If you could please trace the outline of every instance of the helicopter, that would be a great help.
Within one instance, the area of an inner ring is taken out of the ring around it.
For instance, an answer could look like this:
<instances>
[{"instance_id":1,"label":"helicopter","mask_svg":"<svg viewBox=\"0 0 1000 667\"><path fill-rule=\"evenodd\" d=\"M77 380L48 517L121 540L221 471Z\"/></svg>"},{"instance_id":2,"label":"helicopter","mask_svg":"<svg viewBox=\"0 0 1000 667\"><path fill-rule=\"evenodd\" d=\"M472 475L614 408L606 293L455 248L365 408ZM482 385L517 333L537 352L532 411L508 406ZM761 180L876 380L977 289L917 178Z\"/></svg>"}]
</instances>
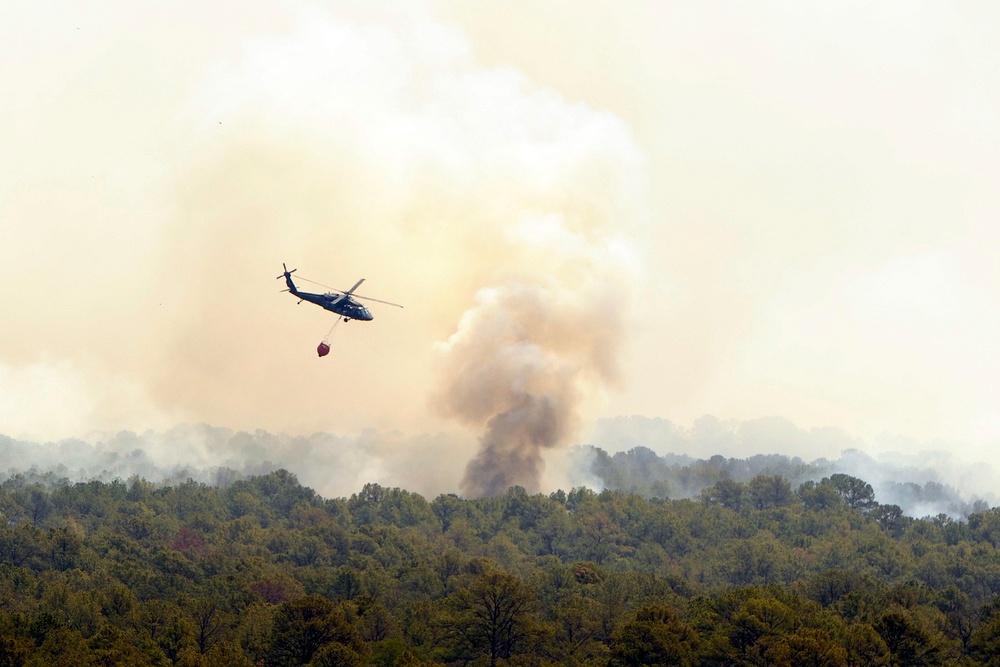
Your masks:
<instances>
[{"instance_id":1,"label":"helicopter","mask_svg":"<svg viewBox=\"0 0 1000 667\"><path fill-rule=\"evenodd\" d=\"M352 320L371 321L374 317L366 307L355 299L360 299L377 302L402 308L402 305L369 297L354 294L355 290L364 282L364 278L360 279L348 291L338 290L321 294L299 291L290 276L298 269L287 270L287 265L283 263L283 274L276 277L278 279L285 278L287 287L286 291L299 298L299 304L303 301L309 301L341 316L345 322ZM302 278L308 282L316 282Z\"/></svg>"},{"instance_id":2,"label":"helicopter","mask_svg":"<svg viewBox=\"0 0 1000 667\"><path fill-rule=\"evenodd\" d=\"M284 278L287 286L286 290L299 299L299 304L303 301L308 301L338 315L338 319L334 326L342 320L348 322L353 319L363 321L371 321L373 316L366 306L361 303L356 299L372 301L402 308L402 305L369 297L364 297L353 293L364 282L364 278L360 279L348 290L338 290L321 294L300 291L294 283L291 276L297 269L288 270L287 265L283 262L283 273L275 278ZM326 338L317 347L317 353L321 357L329 353L330 347ZM326 286L300 276L300 279L326 287Z\"/></svg>"}]
</instances>

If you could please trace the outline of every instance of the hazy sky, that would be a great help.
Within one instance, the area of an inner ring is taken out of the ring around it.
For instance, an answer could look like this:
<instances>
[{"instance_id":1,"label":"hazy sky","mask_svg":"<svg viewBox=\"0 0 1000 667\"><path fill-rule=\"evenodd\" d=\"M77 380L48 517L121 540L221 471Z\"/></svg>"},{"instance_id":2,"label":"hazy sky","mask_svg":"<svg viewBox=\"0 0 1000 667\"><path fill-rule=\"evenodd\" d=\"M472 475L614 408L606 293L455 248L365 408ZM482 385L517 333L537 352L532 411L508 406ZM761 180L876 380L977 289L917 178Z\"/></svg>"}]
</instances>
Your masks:
<instances>
[{"instance_id":1,"label":"hazy sky","mask_svg":"<svg viewBox=\"0 0 1000 667\"><path fill-rule=\"evenodd\" d=\"M470 389L453 374L471 372L465 344L490 326L540 337L531 373L553 367L573 380L558 391L574 403L573 429L602 416L639 414L689 425L704 413L735 421L780 414L804 429L835 427L863 440L890 433L923 442L945 439L969 443L969 454L986 456L1000 440L1000 113L1000 9L994 2L699 3L547 0L455 2L229 2L11 2L0 3L0 224L5 278L0 284L0 434L56 439L100 429L162 429L182 421L301 434L375 429L415 434L482 425L447 398ZM363 294L403 303L403 310L371 305L376 320L339 325L323 360L314 353L334 316L279 292L282 261L306 277L345 289L364 276ZM512 320L486 317L490 303L518 309ZM519 293L531 307L509 306Z\"/></svg>"}]
</instances>

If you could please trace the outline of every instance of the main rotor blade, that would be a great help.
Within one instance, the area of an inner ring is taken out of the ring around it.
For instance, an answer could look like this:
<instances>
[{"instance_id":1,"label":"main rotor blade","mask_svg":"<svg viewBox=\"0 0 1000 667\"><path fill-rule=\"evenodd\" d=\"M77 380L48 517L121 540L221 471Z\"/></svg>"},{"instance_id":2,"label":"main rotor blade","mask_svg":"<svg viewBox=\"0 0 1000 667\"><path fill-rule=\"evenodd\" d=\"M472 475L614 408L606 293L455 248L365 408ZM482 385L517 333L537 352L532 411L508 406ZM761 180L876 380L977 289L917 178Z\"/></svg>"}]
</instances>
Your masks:
<instances>
[{"instance_id":1,"label":"main rotor blade","mask_svg":"<svg viewBox=\"0 0 1000 667\"><path fill-rule=\"evenodd\" d=\"M399 304L378 299L370 297L367 297L355 294L353 297L359 299L381 303L398 307L403 308L403 306Z\"/></svg>"},{"instance_id":2,"label":"main rotor blade","mask_svg":"<svg viewBox=\"0 0 1000 667\"><path fill-rule=\"evenodd\" d=\"M311 283L327 289L335 291L342 292L342 290L338 290L328 285L321 283L317 281L306 278L302 276L299 276L298 279L299 280Z\"/></svg>"},{"instance_id":3,"label":"main rotor blade","mask_svg":"<svg viewBox=\"0 0 1000 667\"><path fill-rule=\"evenodd\" d=\"M365 280L366 279L362 278L355 283L353 287L352 287L343 294L350 295L351 295L357 287L361 285Z\"/></svg>"},{"instance_id":4,"label":"main rotor blade","mask_svg":"<svg viewBox=\"0 0 1000 667\"><path fill-rule=\"evenodd\" d=\"M403 308L403 306L399 304L371 297L366 297L353 294L354 290L358 288L365 280L364 278L359 280L347 291L337 289L325 284L299 275L298 279L307 282L320 286L335 292L340 292L341 296L339 296L329 305L334 305L342 300L346 296L352 296L356 298L367 300ZM296 272L295 268L288 273ZM278 276L279 279L284 276Z\"/></svg>"}]
</instances>

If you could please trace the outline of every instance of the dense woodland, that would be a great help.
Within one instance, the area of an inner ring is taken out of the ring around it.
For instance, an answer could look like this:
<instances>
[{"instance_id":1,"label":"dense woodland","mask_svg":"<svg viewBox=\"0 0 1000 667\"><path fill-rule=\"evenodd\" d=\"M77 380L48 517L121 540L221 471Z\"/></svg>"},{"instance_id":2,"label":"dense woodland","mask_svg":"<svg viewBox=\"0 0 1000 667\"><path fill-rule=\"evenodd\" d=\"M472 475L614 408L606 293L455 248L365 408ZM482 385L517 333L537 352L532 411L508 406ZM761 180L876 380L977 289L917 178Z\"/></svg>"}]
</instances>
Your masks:
<instances>
[{"instance_id":1,"label":"dense woodland","mask_svg":"<svg viewBox=\"0 0 1000 667\"><path fill-rule=\"evenodd\" d=\"M425 497L371 483L349 498L323 499L284 470L213 486L194 481L162 486L140 479L75 483L38 473L13 475L0 485L0 665L172 665L199 666L382 665L738 665L859 667L883 665L1000 665L1000 511L981 505L965 517L908 517L898 505L880 503L867 481L841 473L793 484L794 476L762 471L744 479L701 461L685 474L716 476L696 497L670 500L665 486L658 493L579 489L532 495L517 486L498 498ZM606 476L628 460L596 462Z\"/></svg>"}]
</instances>

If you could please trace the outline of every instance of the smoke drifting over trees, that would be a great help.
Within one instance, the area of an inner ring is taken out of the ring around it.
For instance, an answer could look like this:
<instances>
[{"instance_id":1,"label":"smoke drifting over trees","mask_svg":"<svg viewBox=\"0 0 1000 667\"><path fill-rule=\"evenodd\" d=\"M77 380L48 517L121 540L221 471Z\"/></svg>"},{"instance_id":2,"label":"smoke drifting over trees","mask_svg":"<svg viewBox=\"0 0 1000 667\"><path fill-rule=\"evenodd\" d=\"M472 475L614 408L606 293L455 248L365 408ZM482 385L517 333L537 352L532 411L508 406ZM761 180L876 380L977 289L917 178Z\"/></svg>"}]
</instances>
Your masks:
<instances>
[{"instance_id":1,"label":"smoke drifting over trees","mask_svg":"<svg viewBox=\"0 0 1000 667\"><path fill-rule=\"evenodd\" d=\"M461 439L447 435L411 437L368 430L352 436L318 433L305 437L257 431L250 433L202 425L184 425L160 432L125 432L43 443L0 436L0 459L4 467L0 472L10 474L34 471L56 480L63 478L75 481L129 479L135 476L156 483L182 482L188 479L210 484L285 468L295 473L302 482L328 496L349 495L371 480L387 483L429 496L456 488L462 464L472 452Z\"/></svg>"},{"instance_id":2,"label":"smoke drifting over trees","mask_svg":"<svg viewBox=\"0 0 1000 667\"><path fill-rule=\"evenodd\" d=\"M639 443L617 452L590 445L571 445L565 434L545 433L535 442L517 442L522 450L493 452L485 436L476 454L474 444L445 434L407 438L397 434L369 431L350 437L319 433L304 438L258 431L250 433L199 425L179 426L164 432L132 433L41 443L0 436L0 455L6 476L24 474L50 482L143 479L169 485L191 480L216 485L285 468L326 497L346 497L370 483L406 489L429 498L458 491L470 496L504 495L512 485L544 493L580 488L616 490L669 499L725 496L726 490L753 495L768 479L783 478L788 493L809 494L816 483L848 477L861 482L875 503L896 507L909 517L946 515L957 520L998 502L991 484L974 482L973 470L987 481L992 471L964 465L946 453L925 453L920 464L891 453L873 457L851 448L832 458L805 459L787 454L751 454L733 457L656 452ZM564 443L566 456L553 457L542 443ZM513 404L503 418L519 419L519 407ZM550 469L540 483L542 459L547 458ZM497 471L486 468L492 457L500 461ZM546 418L532 416L531 424L546 423ZM514 470L520 477L507 477Z\"/></svg>"},{"instance_id":3,"label":"smoke drifting over trees","mask_svg":"<svg viewBox=\"0 0 1000 667\"><path fill-rule=\"evenodd\" d=\"M789 480L793 489L804 483L842 473L869 482L878 503L897 505L909 516L964 516L996 502L994 469L981 462L969 463L946 451L946 444L905 442L867 443L836 429L803 430L784 418L772 417L749 421L723 421L707 414L687 429L666 420L633 416L599 421L589 434L593 447L587 460L599 486L635 492L652 497L695 497L721 480L747 483L757 475L779 475Z\"/></svg>"},{"instance_id":4,"label":"smoke drifting over trees","mask_svg":"<svg viewBox=\"0 0 1000 667\"><path fill-rule=\"evenodd\" d=\"M0 206L13 279L0 286L7 325L0 334L0 429L14 437L42 440L203 422L239 430L292 433L434 433L460 423L479 441L446 457L459 470L482 449L463 489L487 494L509 482L545 486L543 463L573 441L580 424L599 414L670 414L688 422L708 410L728 415L787 413L806 425L835 424L869 437L883 429L920 438L954 435L978 444L985 457L999 450L996 265L995 129L995 49L989 12L912 12L903 31L895 14L845 6L832 14L754 7L761 20L709 6L680 12L670 3L586 3L567 20L564 3L354 2L224 3L209 13L198 7L70 1L55 15L36 3L5 3L3 88L9 92L0 138L8 163ZM317 364L313 350L330 323L328 314L295 307L272 280L284 261L337 288L365 276L374 294L408 305L366 327L341 327L331 357ZM472 330L498 321L518 331L489 347ZM475 408L455 396L480 380L495 389ZM744 456L749 430L710 455ZM713 441L712 423L698 423L691 442ZM513 431L512 409L535 417ZM496 378L455 376L493 367ZM409 435L399 449L381 458L408 457Z\"/></svg>"},{"instance_id":5,"label":"smoke drifting over trees","mask_svg":"<svg viewBox=\"0 0 1000 667\"><path fill-rule=\"evenodd\" d=\"M575 58L601 49L561 49L494 48L513 7L489 16L485 25L420 1L392 10L348 3L269 5L184 19L161 6L127 15L73 5L55 26L45 12L30 10L34 28L4 42L18 65L10 82L20 101L3 137L20 160L3 206L15 252L13 272L32 280L9 282L0 366L0 429L24 440L56 440L90 432L159 429L190 422L295 434L240 460L313 461L330 479L301 478L328 493L375 478L419 491L495 495L513 483L532 491L552 488L545 463L581 439L579 428L597 413L699 414L702 408L749 415L784 409L810 424L870 425L884 415L887 428L917 433L940 402L943 424L962 424L986 438L997 429L991 333L1000 319L969 268L990 244L973 234L967 247L936 247L943 213L969 209L961 192L920 200L928 174L896 170L897 165L938 165L973 195L995 191L980 164L966 162L966 123L915 125L901 135L896 112L860 119L833 104L801 109L804 69L772 61L773 45L796 46L782 62L797 63L827 31L826 22L784 24L789 43L750 29L751 40L704 41L748 29L728 13L709 12L690 25L670 19L658 26L674 35L616 30L598 31L621 57L616 74L632 84L612 90L603 65L586 75ZM326 313L295 309L272 280L282 260L338 287L365 275L378 295L408 304L407 310L364 327L343 327L327 363L317 363L312 350L331 323ZM858 446L841 434L746 422L737 429L703 418L670 449L640 439L632 445L705 457L780 451L812 460ZM849 62L821 80L842 85L833 97L847 100L875 69ZM983 24L933 20L954 44L980 44L963 29ZM897 247L899 219L921 219L925 235ZM858 147L923 146L912 161L879 149L858 160ZM457 424L472 431L449 441L411 434L438 432ZM596 405L622 374L614 409ZM590 17L596 28L623 9L609 5ZM227 464L183 447L194 466ZM854 188L859 167L878 188ZM910 112L915 106L903 95L888 108ZM872 385L871 401L854 399L861 385ZM927 49L908 71L923 76ZM724 59L700 59L708 42ZM887 54L881 32L870 56ZM304 433L368 433L348 439ZM944 161L938 146L956 147Z\"/></svg>"}]
</instances>

